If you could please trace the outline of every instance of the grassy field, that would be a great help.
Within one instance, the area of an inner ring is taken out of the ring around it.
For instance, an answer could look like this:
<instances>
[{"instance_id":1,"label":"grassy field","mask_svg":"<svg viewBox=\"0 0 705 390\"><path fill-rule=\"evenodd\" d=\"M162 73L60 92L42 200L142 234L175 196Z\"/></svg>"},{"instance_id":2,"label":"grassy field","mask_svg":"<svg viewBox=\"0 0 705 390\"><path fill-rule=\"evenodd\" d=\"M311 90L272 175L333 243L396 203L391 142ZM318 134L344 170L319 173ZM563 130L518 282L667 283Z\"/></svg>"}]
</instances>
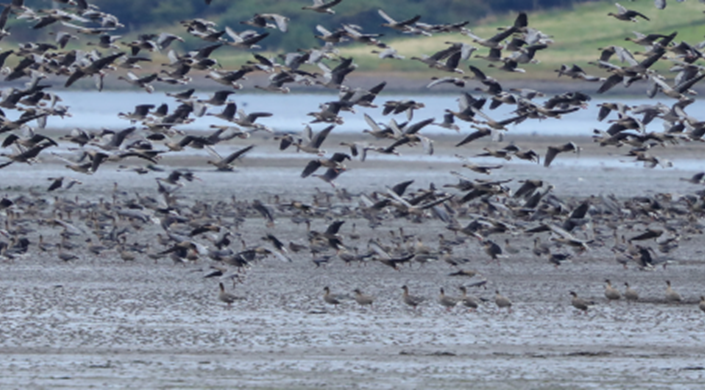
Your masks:
<instances>
[{"instance_id":1,"label":"grassy field","mask_svg":"<svg viewBox=\"0 0 705 390\"><path fill-rule=\"evenodd\" d=\"M603 73L586 63L596 60L599 54L599 48L615 45L624 47L633 52L645 51L642 47L624 40L628 37L635 37L632 32L668 34L678 30L675 42L685 41L694 45L704 40L705 5L695 1L680 3L671 2L665 10L656 10L652 1L624 2L628 8L636 10L649 17L650 21L641 20L636 23L620 21L606 14L617 11L612 2L602 1L582 4L569 9L535 12L529 13L529 25L553 37L554 41L550 48L537 54L540 63L523 65L532 78L555 78L554 70L562 64L579 64L589 71L594 69L596 74ZM431 37L409 37L388 29L377 31L385 34L382 40L397 50L406 60L381 60L371 52L375 48L371 46L353 45L343 46L339 49L342 56L353 56L361 71L402 72L426 76L439 71L431 71L423 63L408 60L413 56L430 55L447 46L444 42L463 42L472 43L469 37L458 34L437 34ZM481 37L489 37L497 33L499 27L512 25L516 12L485 19L469 27L473 33ZM227 68L241 64L252 57L249 53L241 51L226 58L221 57L221 62ZM470 62L484 69L487 62L473 58ZM525 78L525 74L504 74L502 78ZM477 54L486 55L489 50L474 43L478 48ZM667 63L657 65L657 69L664 71L668 68ZM270 57L276 53L264 53Z\"/></svg>"},{"instance_id":2,"label":"grassy field","mask_svg":"<svg viewBox=\"0 0 705 390\"><path fill-rule=\"evenodd\" d=\"M586 3L569 9L529 13L529 25L551 35L555 41L549 49L536 54L541 64L530 64L524 66L532 75L542 77L555 77L552 71L563 63L568 64L576 63L585 67L588 61L594 61L599 54L598 48L614 45L622 46L633 52L643 51L642 47L626 41L625 38L635 36L632 32L669 34L678 30L676 42L685 41L694 45L702 41L705 22L704 5L695 1L680 3L670 2L666 10L656 10L651 1L625 2L627 7L639 11L651 19L650 21L641 20L636 23L620 21L607 15L610 12L616 12L616 8L612 2ZM420 37L392 39L384 41L408 58L415 55L425 54L429 55L445 47L445 42L470 42L470 38L457 34L452 35L436 35L432 37ZM387 60L381 61L371 52L369 47L356 46L342 49L342 55L353 56L362 69L391 68L407 71L423 71L425 66L419 62L391 63ZM470 28L473 33L481 37L489 37L498 32L496 28L513 24L515 13L491 19L483 20L479 25ZM480 49L476 52L485 56L489 50L476 44Z\"/></svg>"},{"instance_id":3,"label":"grassy field","mask_svg":"<svg viewBox=\"0 0 705 390\"><path fill-rule=\"evenodd\" d=\"M669 34L678 31L675 42L686 41L694 46L704 39L705 5L696 0L680 3L671 0L666 10L655 10L652 1L631 2L624 0L625 5L648 16L650 21L641 20L637 23L619 21L606 14L617 11L612 1L602 1L581 4L570 9L552 10L529 13L529 25L551 35L555 41L548 49L537 53L538 64L521 65L529 74L501 73L501 79L556 79L554 71L562 64L578 64L590 73L605 76L604 72L586 63L596 60L599 54L599 48L615 45L623 46L633 52L644 51L642 47L626 41L626 37L635 37L632 32ZM381 60L372 52L373 46L349 45L340 47L340 55L354 57L359 72L402 72L408 77L427 77L443 73L429 68L420 62L408 60L413 56L428 55L447 47L446 42L460 42L473 43L469 37L458 34L437 34L431 37L410 37L392 30L380 27L376 32L385 34L382 40L399 51L407 60ZM497 33L499 27L512 25L517 13L493 16L467 26L475 34L481 37L489 37ZM214 54L224 69L235 69L253 59L252 54L247 50L223 47ZM163 69L159 64L167 62L166 53L152 53L152 66L146 65L141 73ZM487 61L472 58L468 63L461 65L464 70L470 62L497 78L500 71L487 69ZM181 26L175 25L158 29L186 36ZM66 49L80 49L91 38L83 36L80 42L70 44ZM655 65L656 69L664 73L669 66L666 61ZM19 58L12 56L5 64L12 67L18 62ZM473 44L479 48L475 54L486 55L489 49ZM278 52L259 52L266 57L274 57ZM124 37L121 41L130 41L136 33ZM309 70L318 71L318 67L308 67Z\"/></svg>"}]
</instances>

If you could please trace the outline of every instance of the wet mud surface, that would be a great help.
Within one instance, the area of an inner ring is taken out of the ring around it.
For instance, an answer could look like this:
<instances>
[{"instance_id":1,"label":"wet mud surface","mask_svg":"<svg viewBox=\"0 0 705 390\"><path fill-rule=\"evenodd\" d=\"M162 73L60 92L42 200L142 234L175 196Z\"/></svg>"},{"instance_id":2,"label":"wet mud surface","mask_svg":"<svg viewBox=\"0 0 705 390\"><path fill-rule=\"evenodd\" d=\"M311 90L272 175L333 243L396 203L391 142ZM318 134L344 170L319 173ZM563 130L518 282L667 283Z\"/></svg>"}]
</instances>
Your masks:
<instances>
[{"instance_id":1,"label":"wet mud surface","mask_svg":"<svg viewBox=\"0 0 705 390\"><path fill-rule=\"evenodd\" d=\"M228 307L218 300L218 280L204 277L216 263L206 258L190 264L175 264L167 257L155 263L144 255L125 263L113 249L97 256L82 252L78 259L67 263L33 245L27 257L0 263L0 387L5 388L374 388L496 388L696 388L705 381L705 314L697 308L698 297L705 293L705 258L701 236L684 237L677 250L668 255L674 263L651 271L621 267L609 250L611 230L605 229L603 242L557 268L532 254L533 237L522 234L492 235L496 243L509 239L520 252L491 263L476 239L469 237L452 253L469 260L459 268L476 270L479 275L466 279L447 276L457 269L442 261L401 267L398 271L377 262L347 266L337 258L318 268L307 254L293 254L291 264L270 257L254 264L234 287L230 280L222 280L229 292L247 298ZM549 171L530 164L509 164L491 178L530 178L539 176L555 185L558 196L584 196L616 193L619 197L668 191L683 194L703 188L677 180L695 173L687 170L574 166L572 155L559 158ZM305 160L293 159L293 167L252 158L236 173L197 172L203 183L189 183L181 192L186 205L197 198L205 202L261 199L267 203L277 193L285 200L309 200L320 190L333 192L326 183L297 177ZM364 165L353 163L337 184L353 193L379 191L400 181L415 178L413 189L456 182L447 171L460 169L457 162L393 164L373 161ZM428 247L437 248L438 234L454 236L439 219L426 220L421 224L390 218L373 230L363 218L350 218L341 229L345 244L364 250L370 237L391 241L390 230L419 236ZM113 182L119 182L120 200L136 193L155 195L154 175L107 171L58 196L85 199L110 198ZM10 167L4 172L3 195L12 196L37 191L46 199L44 179L63 167L44 164L31 167ZM260 238L269 231L285 242L307 243L305 227L280 216L273 228L267 228L262 217L247 217L237 232L248 245L262 242ZM458 287L487 278L486 287L470 287L468 292L486 300L475 313L457 307L447 312L437 301L439 287L458 297ZM356 287L376 298L372 307L360 307L352 299L334 307L322 301L324 285L336 293L351 294ZM602 293L607 277L622 291L624 281L640 292L640 302L608 302ZM401 285L428 299L415 311L401 303ZM585 315L570 306L569 290L597 303ZM40 233L49 241L58 242L58 229L40 225L27 236L35 243ZM495 288L514 301L512 311L498 311L493 301ZM667 279L684 298L683 304L668 304L663 300ZM154 222L129 241L149 242L162 230ZM311 229L321 231L338 216L333 212L326 218L313 219ZM354 222L358 238L349 238ZM334 205L348 202L332 197Z\"/></svg>"}]
</instances>

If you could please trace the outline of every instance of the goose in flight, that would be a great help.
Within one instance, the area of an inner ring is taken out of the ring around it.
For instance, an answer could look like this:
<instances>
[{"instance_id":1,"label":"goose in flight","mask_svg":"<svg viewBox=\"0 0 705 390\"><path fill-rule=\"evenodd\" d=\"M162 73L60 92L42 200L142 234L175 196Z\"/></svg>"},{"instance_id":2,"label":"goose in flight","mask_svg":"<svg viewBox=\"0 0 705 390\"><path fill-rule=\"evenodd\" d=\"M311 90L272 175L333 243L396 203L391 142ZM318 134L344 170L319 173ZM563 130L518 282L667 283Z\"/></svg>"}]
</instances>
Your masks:
<instances>
[{"instance_id":1,"label":"goose in flight","mask_svg":"<svg viewBox=\"0 0 705 390\"><path fill-rule=\"evenodd\" d=\"M422 35L431 36L431 34L414 26L414 25L421 17L419 14L409 19L402 21L398 22L389 16L386 12L379 8L378 13L386 22L381 24L382 27L388 27L403 33L409 33Z\"/></svg>"},{"instance_id":2,"label":"goose in flight","mask_svg":"<svg viewBox=\"0 0 705 390\"><path fill-rule=\"evenodd\" d=\"M261 14L255 14L250 20L239 22L242 24L250 25L250 26L262 28L268 28L273 29L278 28L282 32L286 33L288 30L288 26L289 18L279 14L269 13L265 13ZM268 22L274 22L274 24Z\"/></svg>"},{"instance_id":3,"label":"goose in flight","mask_svg":"<svg viewBox=\"0 0 705 390\"><path fill-rule=\"evenodd\" d=\"M216 167L218 171L232 171L234 161L248 152L255 146L251 145L244 148L234 152L224 158L220 157L213 149L208 149L208 151L215 155L219 160L210 160L206 162Z\"/></svg>"},{"instance_id":4,"label":"goose in flight","mask_svg":"<svg viewBox=\"0 0 705 390\"><path fill-rule=\"evenodd\" d=\"M579 155L581 148L572 142L570 142L560 146L548 146L547 152L544 159L544 167L549 167L551 163L559 153L568 152L573 152Z\"/></svg>"},{"instance_id":5,"label":"goose in flight","mask_svg":"<svg viewBox=\"0 0 705 390\"><path fill-rule=\"evenodd\" d=\"M626 21L637 22L637 17L641 17L647 21L651 20L644 15L636 11L627 9L618 3L615 3L616 8L617 7L618 11L616 14L612 12L608 13L608 16L612 16L617 19L622 21Z\"/></svg>"},{"instance_id":6,"label":"goose in flight","mask_svg":"<svg viewBox=\"0 0 705 390\"><path fill-rule=\"evenodd\" d=\"M313 0L313 4L310 6L306 6L302 7L302 10L310 10L315 12L322 13L335 14L335 11L331 8L342 2L342 0L332 0L328 2L324 2L323 0Z\"/></svg>"},{"instance_id":7,"label":"goose in flight","mask_svg":"<svg viewBox=\"0 0 705 390\"><path fill-rule=\"evenodd\" d=\"M136 76L134 73L127 71L127 77L121 76L118 77L119 80L123 80L127 82L132 85L142 88L149 93L151 93L155 90L151 83L157 79L158 75L159 74L155 73L141 77Z\"/></svg>"},{"instance_id":8,"label":"goose in flight","mask_svg":"<svg viewBox=\"0 0 705 390\"><path fill-rule=\"evenodd\" d=\"M294 144L299 151L321 155L325 154L325 150L320 149L322 144L333 129L336 125L331 125L322 130L314 135L310 126L306 125L306 126L302 132L302 137L299 142Z\"/></svg>"},{"instance_id":9,"label":"goose in flight","mask_svg":"<svg viewBox=\"0 0 705 390\"><path fill-rule=\"evenodd\" d=\"M341 170L345 170L345 167L343 163L346 159L350 161L351 157L344 153L338 153L340 152L334 154L331 158L327 159L316 159L309 162L306 166L301 174L301 177L304 178L308 177L321 167L332 168L336 168Z\"/></svg>"}]
</instances>

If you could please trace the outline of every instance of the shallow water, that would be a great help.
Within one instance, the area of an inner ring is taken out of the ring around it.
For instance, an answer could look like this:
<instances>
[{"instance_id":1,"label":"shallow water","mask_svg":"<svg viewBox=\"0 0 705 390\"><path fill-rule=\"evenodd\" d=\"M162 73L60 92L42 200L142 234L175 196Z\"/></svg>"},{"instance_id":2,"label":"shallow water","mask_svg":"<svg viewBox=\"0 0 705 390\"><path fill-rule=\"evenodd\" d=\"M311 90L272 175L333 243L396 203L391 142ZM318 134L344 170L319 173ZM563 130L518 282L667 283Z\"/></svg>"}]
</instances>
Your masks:
<instances>
[{"instance_id":1,"label":"shallow water","mask_svg":"<svg viewBox=\"0 0 705 390\"><path fill-rule=\"evenodd\" d=\"M72 117L49 119L49 125L54 128L71 129L76 127L89 129L106 127L115 129L129 127L129 122L117 117L117 112L131 112L137 104L158 104L167 103L172 111L177 105L173 98L168 97L163 93L145 94L141 92L97 92L63 91L59 94L63 100L62 104L69 106ZM258 119L258 121L279 131L300 131L313 118L305 114L315 110L321 104L338 99L336 94L251 94L238 92L229 98L247 112L270 112L275 114L271 117ZM610 124L597 122L598 101L590 101L587 109L582 109L564 116L560 119L533 120L508 127L511 133L518 134L590 136L593 129L606 129ZM416 121L432 117L441 122L446 109L458 110L458 94L405 96L401 95L380 95L374 102L381 107L385 101L409 99L424 103L426 107L415 111L414 117ZM356 108L356 113L340 113L346 122L336 128L337 132L359 133L368 128L362 113L367 113L379 122L387 123L393 116L382 116L380 109ZM228 122L208 116L200 117L194 124L178 127L187 130L207 130L210 125L224 125ZM503 105L497 109L484 111L493 119L498 120L510 117L516 106ZM642 99L622 99L610 100L630 105L656 104L656 100ZM688 112L697 112L705 110L705 102L698 100L688 107ZM424 134L448 133L448 130L438 127L430 126L424 129ZM655 131L661 131L661 120L655 120L648 128ZM208 113L219 113L223 107L210 107ZM459 125L464 133L469 130L469 126L461 121ZM406 120L406 115L396 115L396 120L401 123ZM208 94L196 94L197 98L208 99ZM610 119L617 116L613 113Z\"/></svg>"}]
</instances>

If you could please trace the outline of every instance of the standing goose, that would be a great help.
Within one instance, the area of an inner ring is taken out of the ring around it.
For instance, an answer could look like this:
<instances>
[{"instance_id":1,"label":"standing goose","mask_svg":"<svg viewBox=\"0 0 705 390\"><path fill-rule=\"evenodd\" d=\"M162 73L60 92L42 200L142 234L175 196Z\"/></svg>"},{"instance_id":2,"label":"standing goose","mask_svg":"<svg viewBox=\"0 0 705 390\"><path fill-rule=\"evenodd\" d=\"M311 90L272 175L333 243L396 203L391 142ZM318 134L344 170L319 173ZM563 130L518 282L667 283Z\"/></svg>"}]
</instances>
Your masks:
<instances>
[{"instance_id":1,"label":"standing goose","mask_svg":"<svg viewBox=\"0 0 705 390\"><path fill-rule=\"evenodd\" d=\"M438 301L441 306L445 307L447 311L449 311L458 304L458 299L445 295L444 290L442 287L440 290L440 294L438 298Z\"/></svg>"},{"instance_id":2,"label":"standing goose","mask_svg":"<svg viewBox=\"0 0 705 390\"><path fill-rule=\"evenodd\" d=\"M671 283L669 280L666 281L667 287L665 294L665 298L668 303L682 302L682 298L680 294L675 291L671 288Z\"/></svg>"},{"instance_id":3,"label":"standing goose","mask_svg":"<svg viewBox=\"0 0 705 390\"><path fill-rule=\"evenodd\" d=\"M374 301L374 297L361 293L363 292L359 289L355 289L354 291L355 295L355 300L359 305L363 306L368 305L372 305Z\"/></svg>"},{"instance_id":4,"label":"standing goose","mask_svg":"<svg viewBox=\"0 0 705 390\"><path fill-rule=\"evenodd\" d=\"M483 248L487 254L493 260L497 261L498 265L500 262L500 258L505 257L502 254L502 250L500 246L490 240L486 240L482 242Z\"/></svg>"},{"instance_id":5,"label":"standing goose","mask_svg":"<svg viewBox=\"0 0 705 390\"><path fill-rule=\"evenodd\" d=\"M330 293L330 289L327 285L325 288L324 286L324 295L323 297L325 302L332 305L336 306L341 303L339 299L338 299Z\"/></svg>"},{"instance_id":6,"label":"standing goose","mask_svg":"<svg viewBox=\"0 0 705 390\"><path fill-rule=\"evenodd\" d=\"M226 292L223 284L219 282L219 287L220 291L219 294L218 299L228 305L228 308L230 308L232 303L238 300L241 300L245 298L243 298Z\"/></svg>"},{"instance_id":7,"label":"standing goose","mask_svg":"<svg viewBox=\"0 0 705 390\"><path fill-rule=\"evenodd\" d=\"M639 297L637 291L631 288L627 282L625 282L626 289L624 295L626 300L629 301L637 301Z\"/></svg>"},{"instance_id":8,"label":"standing goose","mask_svg":"<svg viewBox=\"0 0 705 390\"><path fill-rule=\"evenodd\" d=\"M578 296L575 292L571 291L570 292L571 297L572 295L571 304L572 306L586 314L589 307L595 303L591 302L590 302L583 299L579 297Z\"/></svg>"},{"instance_id":9,"label":"standing goose","mask_svg":"<svg viewBox=\"0 0 705 390\"><path fill-rule=\"evenodd\" d=\"M617 300L621 299L621 293L617 289L612 286L610 280L606 278L605 283L606 283L605 288L604 294L608 301Z\"/></svg>"},{"instance_id":10,"label":"standing goose","mask_svg":"<svg viewBox=\"0 0 705 390\"><path fill-rule=\"evenodd\" d=\"M405 304L410 306L415 310L417 306L426 300L424 297L414 296L410 295L408 291L408 287L405 285L401 287L403 288L402 300Z\"/></svg>"},{"instance_id":11,"label":"standing goose","mask_svg":"<svg viewBox=\"0 0 705 390\"><path fill-rule=\"evenodd\" d=\"M459 299L459 301L463 306L468 307L470 311L471 311L478 308L479 306L478 300L476 297L467 295L467 290L465 286L460 286L459 289L462 293L462 295Z\"/></svg>"},{"instance_id":12,"label":"standing goose","mask_svg":"<svg viewBox=\"0 0 705 390\"><path fill-rule=\"evenodd\" d=\"M511 313L512 302L506 297L500 294L500 293L497 289L496 291L495 300L495 304L497 305L499 309L506 308L508 308L508 311Z\"/></svg>"}]
</instances>

